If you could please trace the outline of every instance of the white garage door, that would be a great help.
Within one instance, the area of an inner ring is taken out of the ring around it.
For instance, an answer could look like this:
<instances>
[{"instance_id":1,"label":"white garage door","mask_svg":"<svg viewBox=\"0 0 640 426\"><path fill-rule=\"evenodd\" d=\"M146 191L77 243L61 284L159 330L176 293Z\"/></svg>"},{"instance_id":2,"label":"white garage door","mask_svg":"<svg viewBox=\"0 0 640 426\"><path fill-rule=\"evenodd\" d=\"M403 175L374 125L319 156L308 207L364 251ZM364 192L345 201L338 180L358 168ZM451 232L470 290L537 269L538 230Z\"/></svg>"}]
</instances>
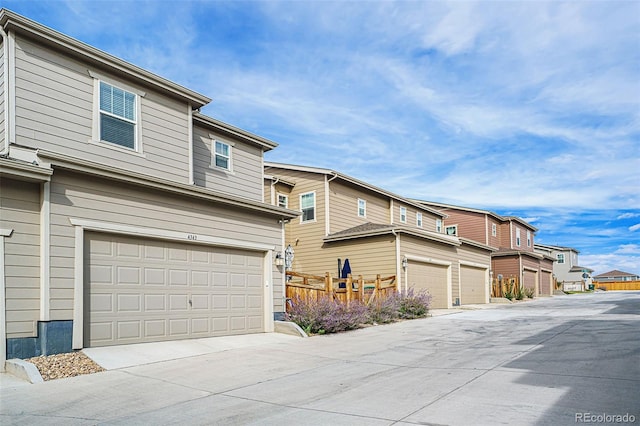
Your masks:
<instances>
[{"instance_id":1,"label":"white garage door","mask_svg":"<svg viewBox=\"0 0 640 426\"><path fill-rule=\"evenodd\" d=\"M474 304L487 303L486 293L487 292L485 283L486 269L473 267L464 265L461 265L460 271L461 277L460 276L461 290L461 304Z\"/></svg>"},{"instance_id":2,"label":"white garage door","mask_svg":"<svg viewBox=\"0 0 640 426\"><path fill-rule=\"evenodd\" d=\"M448 268L444 266L413 261L409 261L407 270L408 278L408 286L417 290L424 289L428 290L432 297L432 301L431 308L448 308L448 283L447 274Z\"/></svg>"},{"instance_id":3,"label":"white garage door","mask_svg":"<svg viewBox=\"0 0 640 426\"><path fill-rule=\"evenodd\" d=\"M84 344L89 347L260 332L264 331L263 266L263 253L155 240L147 240L107 234L87 233L85 244L85 311Z\"/></svg>"}]
</instances>

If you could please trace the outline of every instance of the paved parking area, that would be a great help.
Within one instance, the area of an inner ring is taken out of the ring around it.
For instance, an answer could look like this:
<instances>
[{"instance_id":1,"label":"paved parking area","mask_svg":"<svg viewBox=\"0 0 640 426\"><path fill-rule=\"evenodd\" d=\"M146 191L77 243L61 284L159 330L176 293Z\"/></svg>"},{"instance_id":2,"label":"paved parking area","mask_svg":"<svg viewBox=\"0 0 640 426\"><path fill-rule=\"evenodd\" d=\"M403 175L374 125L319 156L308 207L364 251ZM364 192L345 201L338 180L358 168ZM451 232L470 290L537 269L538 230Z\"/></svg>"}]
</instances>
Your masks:
<instances>
[{"instance_id":1,"label":"paved parking area","mask_svg":"<svg viewBox=\"0 0 640 426\"><path fill-rule=\"evenodd\" d=\"M244 344L185 357L113 369L107 372L31 385L3 385L0 389L0 424L18 424L127 424L204 424L406 425L411 424L463 425L544 425L575 424L586 419L592 423L613 424L625 419L640 425L640 292L600 292L595 294L564 296L469 311L307 339L276 336L272 339L256 336L255 344Z\"/></svg>"}]
</instances>

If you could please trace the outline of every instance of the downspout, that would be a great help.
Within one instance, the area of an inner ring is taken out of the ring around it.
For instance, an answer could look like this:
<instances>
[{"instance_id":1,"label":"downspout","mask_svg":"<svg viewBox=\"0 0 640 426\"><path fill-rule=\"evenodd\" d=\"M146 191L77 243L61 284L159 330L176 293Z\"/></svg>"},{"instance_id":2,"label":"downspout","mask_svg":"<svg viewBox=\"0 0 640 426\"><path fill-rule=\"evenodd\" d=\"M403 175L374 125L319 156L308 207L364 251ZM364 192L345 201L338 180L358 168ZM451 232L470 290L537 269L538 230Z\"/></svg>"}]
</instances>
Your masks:
<instances>
[{"instance_id":1,"label":"downspout","mask_svg":"<svg viewBox=\"0 0 640 426\"><path fill-rule=\"evenodd\" d=\"M329 179L326 177L329 175L325 175L325 203L325 236L328 236L330 233L330 216L329 211L330 207L330 203L329 196L330 198L329 183L331 181L338 177L338 173L333 173L333 176Z\"/></svg>"},{"instance_id":2,"label":"downspout","mask_svg":"<svg viewBox=\"0 0 640 426\"><path fill-rule=\"evenodd\" d=\"M0 151L0 155L7 155L9 152L9 146L13 138L11 132L11 123L13 119L10 113L13 102L10 102L10 91L13 92L10 83L10 75L14 74L10 67L10 39L8 35L4 30L4 28L0 27L0 32L3 42L3 61L4 79L3 83L4 87L3 95L4 107L4 145Z\"/></svg>"},{"instance_id":3,"label":"downspout","mask_svg":"<svg viewBox=\"0 0 640 426\"><path fill-rule=\"evenodd\" d=\"M395 237L396 265L396 276L397 278L396 283L396 287L397 291L401 291L401 282L400 278L402 275L402 263L400 245L400 239L399 235L396 231L392 229L392 233ZM407 291L408 284L408 280L406 270L403 277L405 292Z\"/></svg>"},{"instance_id":4,"label":"downspout","mask_svg":"<svg viewBox=\"0 0 640 426\"><path fill-rule=\"evenodd\" d=\"M270 192L270 200L272 205L276 205L275 192L275 186L280 180L279 176L274 179L273 177L272 180ZM284 244L284 239L283 242Z\"/></svg>"},{"instance_id":5,"label":"downspout","mask_svg":"<svg viewBox=\"0 0 640 426\"><path fill-rule=\"evenodd\" d=\"M188 185L195 185L194 156L194 151L193 128L193 111L190 103L187 107L188 113L188 124L189 122L188 131L188 153L189 157L188 164Z\"/></svg>"}]
</instances>

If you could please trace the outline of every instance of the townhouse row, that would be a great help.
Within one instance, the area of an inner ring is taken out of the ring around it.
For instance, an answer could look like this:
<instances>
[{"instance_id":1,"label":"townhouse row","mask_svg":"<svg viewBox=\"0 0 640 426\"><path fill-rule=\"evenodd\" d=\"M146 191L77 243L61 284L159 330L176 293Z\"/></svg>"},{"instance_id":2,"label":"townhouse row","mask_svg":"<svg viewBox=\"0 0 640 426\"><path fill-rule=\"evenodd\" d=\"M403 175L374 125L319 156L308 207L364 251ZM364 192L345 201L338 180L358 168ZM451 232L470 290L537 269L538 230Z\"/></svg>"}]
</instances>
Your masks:
<instances>
[{"instance_id":1,"label":"townhouse row","mask_svg":"<svg viewBox=\"0 0 640 426\"><path fill-rule=\"evenodd\" d=\"M314 273L336 270L337 259L349 259L353 274L396 274L398 288L427 288L432 294L435 307L489 302L491 274L516 274L539 295L551 293L552 257L534 252L534 227L518 218L500 216L493 213L407 199L335 171L310 167L264 163L264 154L278 144L200 113L211 99L3 8L0 22L0 369L7 358L20 358L64 352L89 347L274 331L274 320L283 316L285 304L285 270L276 259L293 252L293 270Z\"/></svg>"}]
</instances>

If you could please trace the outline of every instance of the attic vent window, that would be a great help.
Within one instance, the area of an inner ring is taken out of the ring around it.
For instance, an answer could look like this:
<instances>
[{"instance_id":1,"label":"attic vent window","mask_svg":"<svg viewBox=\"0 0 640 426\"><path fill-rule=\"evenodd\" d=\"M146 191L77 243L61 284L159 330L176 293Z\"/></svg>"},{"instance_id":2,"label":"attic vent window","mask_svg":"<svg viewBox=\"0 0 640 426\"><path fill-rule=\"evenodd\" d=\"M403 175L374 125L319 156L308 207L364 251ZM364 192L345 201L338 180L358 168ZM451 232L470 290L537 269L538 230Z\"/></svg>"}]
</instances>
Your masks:
<instances>
[{"instance_id":1,"label":"attic vent window","mask_svg":"<svg viewBox=\"0 0 640 426\"><path fill-rule=\"evenodd\" d=\"M134 150L136 149L136 127L137 123L136 104L136 94L124 90L101 81L100 84L100 140L112 143L127 148Z\"/></svg>"}]
</instances>

